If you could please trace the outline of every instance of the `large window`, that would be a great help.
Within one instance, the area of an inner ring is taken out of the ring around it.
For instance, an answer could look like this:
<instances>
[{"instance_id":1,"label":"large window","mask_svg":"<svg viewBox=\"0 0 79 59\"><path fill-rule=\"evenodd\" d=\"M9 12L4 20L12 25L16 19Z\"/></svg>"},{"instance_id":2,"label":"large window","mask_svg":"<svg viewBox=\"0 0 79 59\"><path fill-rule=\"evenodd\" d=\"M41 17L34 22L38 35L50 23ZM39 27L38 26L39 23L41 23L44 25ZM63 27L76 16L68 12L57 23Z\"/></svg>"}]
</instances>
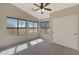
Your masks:
<instances>
[{"instance_id":1,"label":"large window","mask_svg":"<svg viewBox=\"0 0 79 59\"><path fill-rule=\"evenodd\" d=\"M7 23L9 26L10 27L17 27L17 19L13 18L7 18Z\"/></svg>"},{"instance_id":2,"label":"large window","mask_svg":"<svg viewBox=\"0 0 79 59\"><path fill-rule=\"evenodd\" d=\"M7 17L7 21L6 21L8 26L7 27L8 33L11 35L25 35L26 33L26 25L27 21L22 19L13 18L9 17Z\"/></svg>"},{"instance_id":3,"label":"large window","mask_svg":"<svg viewBox=\"0 0 79 59\"><path fill-rule=\"evenodd\" d=\"M7 18L7 22L6 20L7 24L7 27L8 25L7 30L8 34L11 35L17 35L17 19L13 18Z\"/></svg>"},{"instance_id":4,"label":"large window","mask_svg":"<svg viewBox=\"0 0 79 59\"><path fill-rule=\"evenodd\" d=\"M28 32L27 27L29 29L29 33L32 33L37 32L38 24L38 22L34 21L29 21L27 24L27 20L15 18L9 17L7 17L7 25L8 23L7 29L9 34L12 35L24 35L28 33L27 30Z\"/></svg>"},{"instance_id":5,"label":"large window","mask_svg":"<svg viewBox=\"0 0 79 59\"><path fill-rule=\"evenodd\" d=\"M38 22L33 21L29 21L29 27L28 25L29 29L29 33L37 32L38 24Z\"/></svg>"},{"instance_id":6,"label":"large window","mask_svg":"<svg viewBox=\"0 0 79 59\"><path fill-rule=\"evenodd\" d=\"M45 24L45 28L47 28L48 30L49 26L49 21L46 21Z\"/></svg>"},{"instance_id":7,"label":"large window","mask_svg":"<svg viewBox=\"0 0 79 59\"><path fill-rule=\"evenodd\" d=\"M26 33L26 21L20 20L18 20L18 25L19 35L25 35Z\"/></svg>"},{"instance_id":8,"label":"large window","mask_svg":"<svg viewBox=\"0 0 79 59\"><path fill-rule=\"evenodd\" d=\"M29 33L33 33L33 21L29 21L28 25L29 29Z\"/></svg>"},{"instance_id":9,"label":"large window","mask_svg":"<svg viewBox=\"0 0 79 59\"><path fill-rule=\"evenodd\" d=\"M45 22L40 22L41 31L45 33L48 33L49 31L49 21L43 21Z\"/></svg>"},{"instance_id":10,"label":"large window","mask_svg":"<svg viewBox=\"0 0 79 59\"><path fill-rule=\"evenodd\" d=\"M49 27L49 21L46 21L45 24L45 33L49 33L50 31L50 27L49 29L50 25Z\"/></svg>"},{"instance_id":11,"label":"large window","mask_svg":"<svg viewBox=\"0 0 79 59\"><path fill-rule=\"evenodd\" d=\"M45 22L41 22L40 25L41 23L41 29L45 29Z\"/></svg>"},{"instance_id":12,"label":"large window","mask_svg":"<svg viewBox=\"0 0 79 59\"><path fill-rule=\"evenodd\" d=\"M38 31L38 22L35 22L33 23L34 25L33 31L36 32Z\"/></svg>"}]
</instances>

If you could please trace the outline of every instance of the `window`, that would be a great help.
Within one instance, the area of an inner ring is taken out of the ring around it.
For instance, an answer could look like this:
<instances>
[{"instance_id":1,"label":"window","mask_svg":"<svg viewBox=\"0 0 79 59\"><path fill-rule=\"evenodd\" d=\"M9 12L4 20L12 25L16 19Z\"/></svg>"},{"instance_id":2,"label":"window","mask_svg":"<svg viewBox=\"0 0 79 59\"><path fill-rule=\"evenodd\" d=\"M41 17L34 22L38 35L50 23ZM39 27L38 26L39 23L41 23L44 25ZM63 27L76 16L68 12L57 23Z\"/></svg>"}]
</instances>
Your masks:
<instances>
[{"instance_id":1,"label":"window","mask_svg":"<svg viewBox=\"0 0 79 59\"><path fill-rule=\"evenodd\" d=\"M46 21L45 24L45 33L49 33L50 31L49 25L49 21Z\"/></svg>"},{"instance_id":2,"label":"window","mask_svg":"<svg viewBox=\"0 0 79 59\"><path fill-rule=\"evenodd\" d=\"M17 27L17 19L9 18L7 18L7 23L9 26L10 27Z\"/></svg>"},{"instance_id":3,"label":"window","mask_svg":"<svg viewBox=\"0 0 79 59\"><path fill-rule=\"evenodd\" d=\"M40 27L42 32L44 33L48 33L49 31L49 21L44 21L46 22L40 22Z\"/></svg>"},{"instance_id":4,"label":"window","mask_svg":"<svg viewBox=\"0 0 79 59\"><path fill-rule=\"evenodd\" d=\"M10 17L7 17L7 21L6 21L8 26L7 29L9 34L12 35L25 35L26 33L26 22L28 21L21 19L14 18Z\"/></svg>"},{"instance_id":5,"label":"window","mask_svg":"<svg viewBox=\"0 0 79 59\"><path fill-rule=\"evenodd\" d=\"M49 21L46 21L45 24L45 28L48 29L49 27Z\"/></svg>"},{"instance_id":6,"label":"window","mask_svg":"<svg viewBox=\"0 0 79 59\"><path fill-rule=\"evenodd\" d=\"M29 29L29 33L37 32L38 24L38 22L33 21L29 21L29 27L28 25Z\"/></svg>"},{"instance_id":7,"label":"window","mask_svg":"<svg viewBox=\"0 0 79 59\"><path fill-rule=\"evenodd\" d=\"M30 20L28 25L29 29L29 33L33 33L33 22L31 21Z\"/></svg>"},{"instance_id":8,"label":"window","mask_svg":"<svg viewBox=\"0 0 79 59\"><path fill-rule=\"evenodd\" d=\"M29 21L27 24L27 20L15 18L9 17L7 17L7 21L6 21L8 26L7 29L9 34L12 35L25 35L27 32L28 34L27 29L28 27L29 31L29 33L34 33L35 32L36 34L38 26L38 22L34 21ZM28 25L29 26L27 26L27 25Z\"/></svg>"},{"instance_id":9,"label":"window","mask_svg":"<svg viewBox=\"0 0 79 59\"><path fill-rule=\"evenodd\" d=\"M37 32L38 26L38 22L33 22L34 26L33 31L36 32Z\"/></svg>"},{"instance_id":10,"label":"window","mask_svg":"<svg viewBox=\"0 0 79 59\"><path fill-rule=\"evenodd\" d=\"M25 35L26 33L26 21L20 20L18 20L18 25L19 35Z\"/></svg>"},{"instance_id":11,"label":"window","mask_svg":"<svg viewBox=\"0 0 79 59\"><path fill-rule=\"evenodd\" d=\"M44 22L40 22L40 26L42 34L44 31Z\"/></svg>"},{"instance_id":12,"label":"window","mask_svg":"<svg viewBox=\"0 0 79 59\"><path fill-rule=\"evenodd\" d=\"M6 23L7 21L7 27L8 25L7 29L7 33L10 35L17 35L17 19L13 18L7 18Z\"/></svg>"}]
</instances>

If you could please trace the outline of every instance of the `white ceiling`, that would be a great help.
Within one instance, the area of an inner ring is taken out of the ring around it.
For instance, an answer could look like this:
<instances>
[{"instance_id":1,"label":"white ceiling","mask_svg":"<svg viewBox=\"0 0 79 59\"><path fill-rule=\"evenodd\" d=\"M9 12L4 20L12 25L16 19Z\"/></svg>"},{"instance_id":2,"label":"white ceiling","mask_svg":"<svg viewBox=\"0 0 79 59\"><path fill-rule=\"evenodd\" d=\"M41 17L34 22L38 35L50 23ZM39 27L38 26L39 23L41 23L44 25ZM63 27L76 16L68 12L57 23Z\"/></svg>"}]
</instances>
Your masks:
<instances>
[{"instance_id":1,"label":"white ceiling","mask_svg":"<svg viewBox=\"0 0 79 59\"><path fill-rule=\"evenodd\" d=\"M49 18L49 14L51 13L54 12L67 8L77 5L79 4L75 3L52 3L47 6L47 8L53 9L52 10L51 12L49 11L44 11L43 15L42 13L41 15L40 11L35 11L35 12L31 9L34 8L32 9L37 9L38 7L34 5L32 4L34 3L12 3L12 4L26 12L39 19ZM38 5L40 5L39 2Z\"/></svg>"}]
</instances>

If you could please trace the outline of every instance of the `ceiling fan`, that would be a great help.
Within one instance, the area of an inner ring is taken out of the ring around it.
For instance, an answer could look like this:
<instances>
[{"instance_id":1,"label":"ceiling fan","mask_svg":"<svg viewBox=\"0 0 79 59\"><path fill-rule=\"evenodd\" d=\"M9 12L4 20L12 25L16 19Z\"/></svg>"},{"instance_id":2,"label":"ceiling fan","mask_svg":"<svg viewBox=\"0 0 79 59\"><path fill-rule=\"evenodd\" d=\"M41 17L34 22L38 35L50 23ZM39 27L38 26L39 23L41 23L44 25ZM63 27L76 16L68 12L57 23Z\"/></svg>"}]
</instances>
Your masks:
<instances>
[{"instance_id":1,"label":"ceiling fan","mask_svg":"<svg viewBox=\"0 0 79 59\"><path fill-rule=\"evenodd\" d=\"M45 7L47 6L51 3L44 3L46 4L42 3L40 4L42 5L38 5L34 3L32 4L40 8L34 10L34 9L31 10L35 11L39 11L40 9L42 15L43 13L44 10L51 11L51 9Z\"/></svg>"}]
</instances>

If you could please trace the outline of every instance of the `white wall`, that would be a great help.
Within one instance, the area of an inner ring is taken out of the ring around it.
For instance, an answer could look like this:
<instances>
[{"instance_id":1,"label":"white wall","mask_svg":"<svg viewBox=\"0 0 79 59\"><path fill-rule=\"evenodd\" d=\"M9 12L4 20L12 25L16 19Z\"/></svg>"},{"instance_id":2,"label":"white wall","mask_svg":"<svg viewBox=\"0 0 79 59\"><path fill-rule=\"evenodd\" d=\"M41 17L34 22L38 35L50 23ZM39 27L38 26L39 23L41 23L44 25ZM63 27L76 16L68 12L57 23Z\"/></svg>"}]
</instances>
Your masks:
<instances>
[{"instance_id":1,"label":"white wall","mask_svg":"<svg viewBox=\"0 0 79 59\"><path fill-rule=\"evenodd\" d=\"M77 33L78 34L78 16L76 15L67 15L69 16L64 16L57 18L56 18L52 20L53 22L53 28L52 26L53 30L53 42L58 44L71 48L79 50L78 49L78 37L79 36L74 34Z\"/></svg>"}]
</instances>

